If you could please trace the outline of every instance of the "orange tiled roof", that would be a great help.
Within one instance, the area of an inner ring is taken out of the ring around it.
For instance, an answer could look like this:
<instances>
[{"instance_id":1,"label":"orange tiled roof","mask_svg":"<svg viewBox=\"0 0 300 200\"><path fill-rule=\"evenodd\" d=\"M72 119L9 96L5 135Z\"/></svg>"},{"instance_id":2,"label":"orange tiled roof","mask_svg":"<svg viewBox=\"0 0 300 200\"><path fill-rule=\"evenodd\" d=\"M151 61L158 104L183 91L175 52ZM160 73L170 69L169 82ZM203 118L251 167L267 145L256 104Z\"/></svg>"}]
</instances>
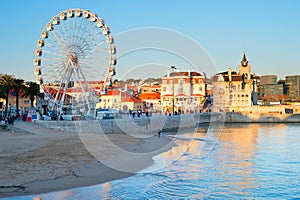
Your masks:
<instances>
[{"instance_id":1,"label":"orange tiled roof","mask_svg":"<svg viewBox=\"0 0 300 200\"><path fill-rule=\"evenodd\" d=\"M142 103L143 101L139 99L129 95L125 96L122 100L122 102L131 102L138 103Z\"/></svg>"},{"instance_id":2,"label":"orange tiled roof","mask_svg":"<svg viewBox=\"0 0 300 200\"><path fill-rule=\"evenodd\" d=\"M160 94L158 93L143 93L139 95L139 98L145 100L150 99L155 100L156 99L160 99Z\"/></svg>"},{"instance_id":3,"label":"orange tiled roof","mask_svg":"<svg viewBox=\"0 0 300 200\"><path fill-rule=\"evenodd\" d=\"M201 94L192 94L192 96L204 96Z\"/></svg>"}]
</instances>

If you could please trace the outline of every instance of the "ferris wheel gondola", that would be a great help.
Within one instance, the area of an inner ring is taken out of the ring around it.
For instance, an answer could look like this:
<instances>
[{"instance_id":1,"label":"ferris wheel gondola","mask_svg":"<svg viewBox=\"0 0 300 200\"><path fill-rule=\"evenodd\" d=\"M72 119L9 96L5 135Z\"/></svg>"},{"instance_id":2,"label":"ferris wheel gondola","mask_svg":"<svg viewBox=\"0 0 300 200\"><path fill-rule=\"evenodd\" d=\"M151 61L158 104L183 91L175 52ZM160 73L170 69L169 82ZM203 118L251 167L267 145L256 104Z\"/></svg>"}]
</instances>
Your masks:
<instances>
[{"instance_id":1,"label":"ferris wheel gondola","mask_svg":"<svg viewBox=\"0 0 300 200\"><path fill-rule=\"evenodd\" d=\"M82 114L86 115L93 114L95 107L96 98L95 94L100 92L93 89L90 82L103 80L104 82L101 88L103 93L107 87L111 87L112 78L116 73L115 64L116 66L116 48L114 45L114 40L111 34L110 29L98 15L86 10L78 9L70 9L62 12L53 17L45 26L40 35L36 45L34 60L35 73L37 82L45 97L49 101L48 110L59 110L66 106L71 106L77 110ZM78 93L72 93L72 88L81 91Z\"/></svg>"}]
</instances>

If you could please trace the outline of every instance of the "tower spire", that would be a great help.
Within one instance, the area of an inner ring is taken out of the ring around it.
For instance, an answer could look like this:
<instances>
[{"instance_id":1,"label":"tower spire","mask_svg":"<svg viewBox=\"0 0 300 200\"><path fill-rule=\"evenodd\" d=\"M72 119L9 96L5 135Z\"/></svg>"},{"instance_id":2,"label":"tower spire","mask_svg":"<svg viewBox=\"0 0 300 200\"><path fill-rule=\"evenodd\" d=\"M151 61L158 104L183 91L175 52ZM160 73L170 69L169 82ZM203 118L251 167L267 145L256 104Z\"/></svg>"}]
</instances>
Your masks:
<instances>
[{"instance_id":1,"label":"tower spire","mask_svg":"<svg viewBox=\"0 0 300 200\"><path fill-rule=\"evenodd\" d=\"M246 57L246 53L244 50L243 57L241 63L242 66L245 67L248 65L248 61Z\"/></svg>"}]
</instances>

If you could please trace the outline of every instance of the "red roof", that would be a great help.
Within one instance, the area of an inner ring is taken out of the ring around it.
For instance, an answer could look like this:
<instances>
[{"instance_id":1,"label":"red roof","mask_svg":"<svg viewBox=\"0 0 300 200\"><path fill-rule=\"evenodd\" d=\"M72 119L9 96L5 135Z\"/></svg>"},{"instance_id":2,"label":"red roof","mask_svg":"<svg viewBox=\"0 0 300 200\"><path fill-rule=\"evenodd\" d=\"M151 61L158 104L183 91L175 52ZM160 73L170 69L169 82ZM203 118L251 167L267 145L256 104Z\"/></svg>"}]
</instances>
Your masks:
<instances>
[{"instance_id":1,"label":"red roof","mask_svg":"<svg viewBox=\"0 0 300 200\"><path fill-rule=\"evenodd\" d=\"M201 94L192 94L192 96L204 96Z\"/></svg>"},{"instance_id":2,"label":"red roof","mask_svg":"<svg viewBox=\"0 0 300 200\"><path fill-rule=\"evenodd\" d=\"M167 95L162 95L165 96L173 96L173 94L165 94Z\"/></svg>"},{"instance_id":3,"label":"red roof","mask_svg":"<svg viewBox=\"0 0 300 200\"><path fill-rule=\"evenodd\" d=\"M83 81L79 81L82 83L80 84L86 84L84 83L91 84L102 84L105 82L103 81L85 81L87 82ZM79 83L77 80L76 83Z\"/></svg>"},{"instance_id":4,"label":"red roof","mask_svg":"<svg viewBox=\"0 0 300 200\"><path fill-rule=\"evenodd\" d=\"M107 94L103 94L103 96L113 96L120 95L120 91L118 90L109 90L108 89Z\"/></svg>"},{"instance_id":5,"label":"red roof","mask_svg":"<svg viewBox=\"0 0 300 200\"><path fill-rule=\"evenodd\" d=\"M81 88L68 88L66 92L67 93L82 93L82 92ZM87 94L88 91L87 88L84 88L84 90Z\"/></svg>"},{"instance_id":6,"label":"red roof","mask_svg":"<svg viewBox=\"0 0 300 200\"><path fill-rule=\"evenodd\" d=\"M131 102L138 103L142 103L143 101L139 99L132 96L126 95L128 96L125 96L122 100L122 102Z\"/></svg>"},{"instance_id":7,"label":"red roof","mask_svg":"<svg viewBox=\"0 0 300 200\"><path fill-rule=\"evenodd\" d=\"M151 99L151 100L160 99L160 93L143 93L139 95L139 98L144 100Z\"/></svg>"}]
</instances>

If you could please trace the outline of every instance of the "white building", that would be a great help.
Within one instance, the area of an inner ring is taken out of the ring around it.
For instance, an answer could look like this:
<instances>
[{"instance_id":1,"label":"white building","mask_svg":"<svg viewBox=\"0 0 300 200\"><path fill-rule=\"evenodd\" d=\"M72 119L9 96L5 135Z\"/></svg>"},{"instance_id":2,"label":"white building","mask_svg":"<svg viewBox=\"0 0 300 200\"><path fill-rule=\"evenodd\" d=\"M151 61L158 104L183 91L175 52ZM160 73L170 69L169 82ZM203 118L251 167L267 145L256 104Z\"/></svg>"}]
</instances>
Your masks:
<instances>
[{"instance_id":1,"label":"white building","mask_svg":"<svg viewBox=\"0 0 300 200\"><path fill-rule=\"evenodd\" d=\"M185 113L198 112L201 110L202 106L201 106L204 100L206 93L206 85L205 76L197 72L176 72L174 71L169 74L162 77L161 92L161 101L162 111L165 113L174 113L172 112Z\"/></svg>"}]
</instances>

